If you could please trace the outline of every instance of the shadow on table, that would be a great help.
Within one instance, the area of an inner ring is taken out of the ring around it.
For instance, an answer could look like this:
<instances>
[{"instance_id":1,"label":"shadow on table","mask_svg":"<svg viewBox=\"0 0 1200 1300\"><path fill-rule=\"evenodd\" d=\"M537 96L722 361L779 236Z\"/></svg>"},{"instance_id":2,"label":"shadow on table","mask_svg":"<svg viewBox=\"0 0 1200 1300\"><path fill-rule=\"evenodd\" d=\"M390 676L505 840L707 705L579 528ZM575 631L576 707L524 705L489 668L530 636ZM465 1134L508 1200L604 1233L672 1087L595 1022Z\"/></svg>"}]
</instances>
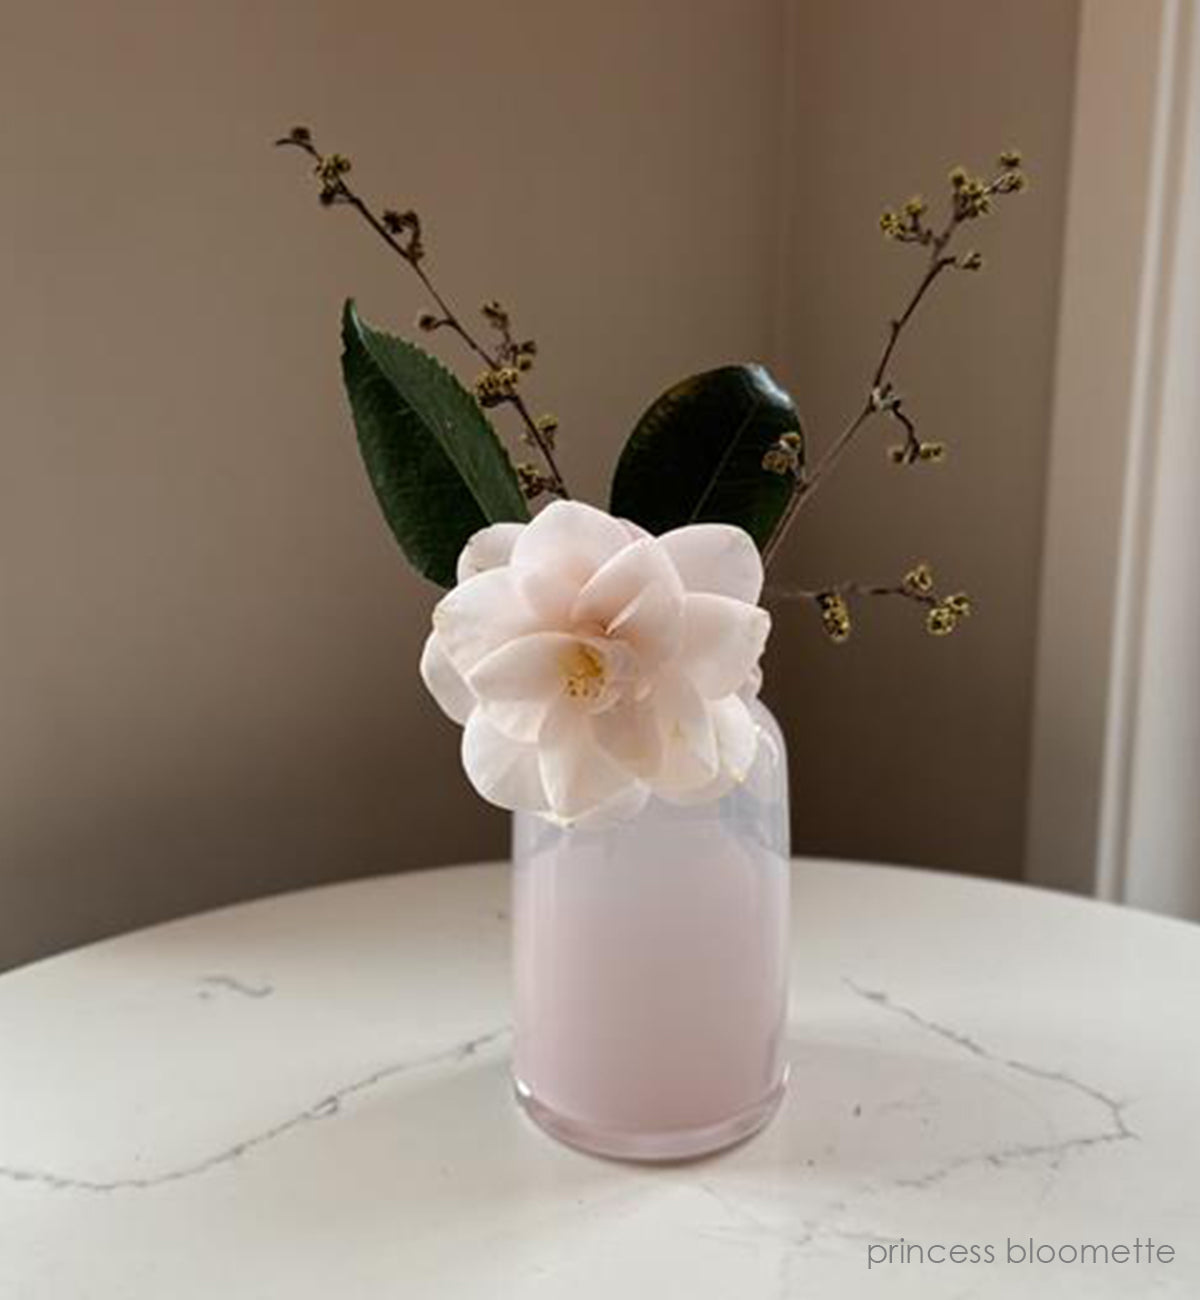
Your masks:
<instances>
[{"instance_id":1,"label":"shadow on table","mask_svg":"<svg viewBox=\"0 0 1200 1300\"><path fill-rule=\"evenodd\" d=\"M695 1161L660 1166L601 1160L564 1147L538 1130L515 1103L509 1084L507 1039L449 1067L413 1071L355 1091L329 1118L248 1154L214 1214L238 1223L268 1196L273 1229L328 1244L331 1252L384 1224L393 1224L428 1275L473 1275L486 1261L461 1256L462 1241L490 1241L497 1252L490 1262L507 1276L556 1265L592 1247L598 1222L619 1234L730 1237L746 1248L846 1249L906 1231L895 1198L910 1189L927 1211L951 1221L1003 1211L1013 1221L1014 1179L1027 1180L1030 1211L1055 1178L1059 1160L1072 1144L1087 1147L1108 1132L1114 1116L1096 1095L1050 1072L1038 1073L927 1037L915 1026L912 1043L878 1045L805 1035L790 1039L791 1082L783 1104L769 1127L738 1147Z\"/></svg>"},{"instance_id":2,"label":"shadow on table","mask_svg":"<svg viewBox=\"0 0 1200 1300\"><path fill-rule=\"evenodd\" d=\"M374 1101L392 1109L405 1134L409 1152L453 1169L461 1162L488 1173L500 1190L537 1173L575 1186L610 1178L613 1167L647 1172L722 1166L778 1172L847 1190L891 1187L933 1189L973 1166L1028 1166L1038 1173L1072 1146L1116 1139L1118 1116L1092 1088L1053 1072L995 1059L972 1047L928 1042L916 1027L912 1046L879 1046L799 1036L789 1039L790 1083L779 1111L766 1129L735 1148L693 1161L643 1165L603 1160L566 1149L536 1128L515 1104L508 1077L507 1042L489 1056L424 1082L410 1081L399 1095Z\"/></svg>"}]
</instances>

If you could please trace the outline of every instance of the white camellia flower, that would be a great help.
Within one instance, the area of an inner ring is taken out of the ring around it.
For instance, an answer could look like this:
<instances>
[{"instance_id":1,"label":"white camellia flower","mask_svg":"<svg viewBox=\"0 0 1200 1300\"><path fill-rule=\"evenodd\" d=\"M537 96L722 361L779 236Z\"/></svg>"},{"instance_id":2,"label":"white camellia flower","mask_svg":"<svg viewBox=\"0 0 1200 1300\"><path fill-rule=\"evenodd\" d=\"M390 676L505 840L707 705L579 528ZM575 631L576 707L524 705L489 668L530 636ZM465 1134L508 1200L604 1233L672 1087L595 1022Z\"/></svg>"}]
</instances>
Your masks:
<instances>
[{"instance_id":1,"label":"white camellia flower","mask_svg":"<svg viewBox=\"0 0 1200 1300\"><path fill-rule=\"evenodd\" d=\"M458 585L437 604L421 663L422 678L445 713L463 726L463 767L476 790L491 803L572 821L594 814L631 816L654 794L683 803L715 798L746 776L757 752L758 730L747 705L760 687L758 665L770 628L769 614L758 606L764 571L753 539L738 527L697 523L656 537L583 503L558 500L526 524L496 524L473 535L458 560Z\"/></svg>"}]
</instances>

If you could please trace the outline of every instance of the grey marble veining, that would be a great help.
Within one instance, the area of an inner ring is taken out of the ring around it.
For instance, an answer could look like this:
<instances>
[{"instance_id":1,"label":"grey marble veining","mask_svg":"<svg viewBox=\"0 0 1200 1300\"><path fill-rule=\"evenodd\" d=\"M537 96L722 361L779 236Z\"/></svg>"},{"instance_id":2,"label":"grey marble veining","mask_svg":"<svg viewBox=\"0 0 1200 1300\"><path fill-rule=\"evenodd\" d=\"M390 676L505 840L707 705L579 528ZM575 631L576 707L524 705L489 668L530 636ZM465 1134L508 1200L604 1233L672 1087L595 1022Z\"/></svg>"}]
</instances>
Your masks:
<instances>
[{"instance_id":1,"label":"grey marble veining","mask_svg":"<svg viewBox=\"0 0 1200 1300\"><path fill-rule=\"evenodd\" d=\"M790 1094L771 1128L740 1148L687 1165L635 1166L592 1159L556 1145L526 1122L509 1097L506 874L502 867L463 868L300 893L144 932L15 972L0 981L0 1297L107 1300L355 1296L658 1298L973 1297L1200 1295L1200 1203L1193 1174L1200 1152L1200 931L1193 927L1031 891L895 869L804 862L796 866ZM1127 1243L1150 1237L1175 1249L1169 1263L1007 1263L1006 1244ZM956 1243L994 1248L994 1262L922 1263L904 1251Z\"/></svg>"}]
</instances>

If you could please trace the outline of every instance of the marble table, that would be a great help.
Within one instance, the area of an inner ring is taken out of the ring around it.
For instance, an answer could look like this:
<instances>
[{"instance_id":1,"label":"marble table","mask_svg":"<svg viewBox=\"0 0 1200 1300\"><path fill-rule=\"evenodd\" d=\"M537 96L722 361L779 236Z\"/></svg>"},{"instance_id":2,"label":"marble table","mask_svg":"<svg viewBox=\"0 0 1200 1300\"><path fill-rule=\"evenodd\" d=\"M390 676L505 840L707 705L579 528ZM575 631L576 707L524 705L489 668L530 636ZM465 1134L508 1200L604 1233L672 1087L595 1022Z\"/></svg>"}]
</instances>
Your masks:
<instances>
[{"instance_id":1,"label":"marble table","mask_svg":"<svg viewBox=\"0 0 1200 1300\"><path fill-rule=\"evenodd\" d=\"M556 1146L520 1113L508 1094L507 869L495 865L432 871L297 893L149 929L0 977L0 1296L7 1300L425 1300L820 1297L1195 1297L1200 1294L1200 928L1030 889L892 868L805 861L796 864L790 1092L772 1127L744 1146L693 1164L627 1167ZM1081 1264L1056 1257L1087 1244L1111 1253ZM1055 1262L1018 1260L1031 1243Z\"/></svg>"}]
</instances>

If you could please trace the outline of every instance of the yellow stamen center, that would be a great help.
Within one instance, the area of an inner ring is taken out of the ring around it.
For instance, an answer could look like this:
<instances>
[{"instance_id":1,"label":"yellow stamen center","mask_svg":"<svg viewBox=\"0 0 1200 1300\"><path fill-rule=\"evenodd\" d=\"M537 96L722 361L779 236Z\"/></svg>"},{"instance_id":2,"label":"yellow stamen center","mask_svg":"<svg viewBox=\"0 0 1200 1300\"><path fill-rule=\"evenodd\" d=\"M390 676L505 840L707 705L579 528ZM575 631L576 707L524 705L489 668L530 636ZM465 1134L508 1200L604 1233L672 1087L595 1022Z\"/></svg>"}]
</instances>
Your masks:
<instances>
[{"instance_id":1,"label":"yellow stamen center","mask_svg":"<svg viewBox=\"0 0 1200 1300\"><path fill-rule=\"evenodd\" d=\"M606 683L606 673L604 661L592 648L577 642L564 654L562 665L564 680L564 693L572 699L595 700L601 693Z\"/></svg>"}]
</instances>

